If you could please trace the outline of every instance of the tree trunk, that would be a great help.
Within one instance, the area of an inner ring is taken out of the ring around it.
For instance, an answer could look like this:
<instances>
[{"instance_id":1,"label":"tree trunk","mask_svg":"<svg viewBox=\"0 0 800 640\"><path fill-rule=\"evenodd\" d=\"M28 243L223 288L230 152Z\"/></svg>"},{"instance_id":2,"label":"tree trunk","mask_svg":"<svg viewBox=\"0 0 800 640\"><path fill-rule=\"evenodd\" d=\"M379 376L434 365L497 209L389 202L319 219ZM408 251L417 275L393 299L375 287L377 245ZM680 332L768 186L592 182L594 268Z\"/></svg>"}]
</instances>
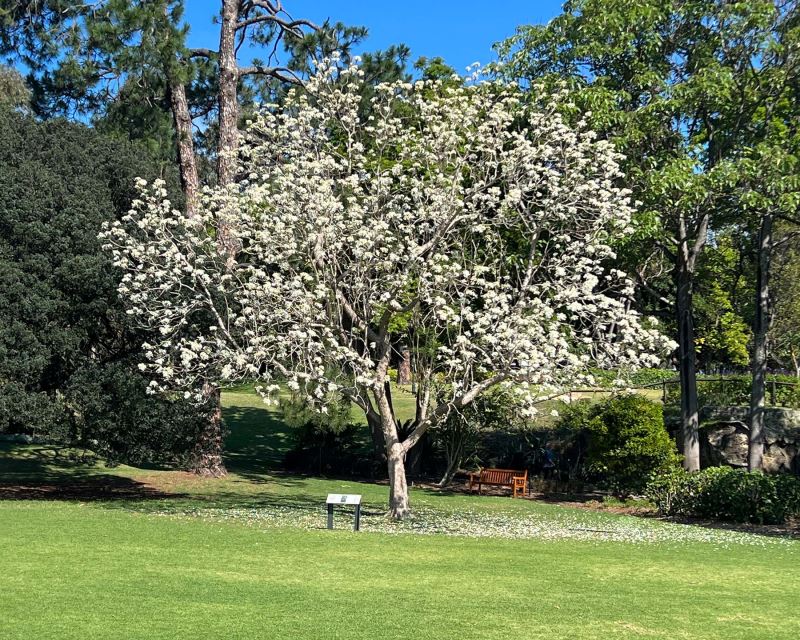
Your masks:
<instances>
[{"instance_id":1,"label":"tree trunk","mask_svg":"<svg viewBox=\"0 0 800 640\"><path fill-rule=\"evenodd\" d=\"M772 215L768 213L761 218L761 227L758 238L758 251L753 329L754 343L752 361L752 386L751 390L748 463L748 471L761 470L765 446L764 439L764 410L766 402L767 344L767 336L769 329L771 312L769 294L769 279L773 244Z\"/></svg>"},{"instance_id":2,"label":"tree trunk","mask_svg":"<svg viewBox=\"0 0 800 640\"><path fill-rule=\"evenodd\" d=\"M371 413L367 413L367 421L370 431L373 449L377 459L383 461L385 455L386 447L380 416L373 412Z\"/></svg>"},{"instance_id":3,"label":"tree trunk","mask_svg":"<svg viewBox=\"0 0 800 640\"><path fill-rule=\"evenodd\" d=\"M218 97L219 113L219 128L217 170L219 185L230 184L234 178L236 169L239 132L238 131L238 100L237 96L238 70L235 47L236 29L239 13L240 0L223 0L219 52L219 93Z\"/></svg>"},{"instance_id":4,"label":"tree trunk","mask_svg":"<svg viewBox=\"0 0 800 640\"><path fill-rule=\"evenodd\" d=\"M411 363L411 353L408 347L403 346L400 351L400 360L398 366L398 372L397 381L398 385L410 385L412 380Z\"/></svg>"},{"instance_id":5,"label":"tree trunk","mask_svg":"<svg viewBox=\"0 0 800 640\"><path fill-rule=\"evenodd\" d=\"M195 474L206 477L222 477L228 474L223 461L223 441L220 396L220 390L206 383L203 388L203 394L209 404L214 407L211 415L205 424L192 453L191 469Z\"/></svg>"},{"instance_id":6,"label":"tree trunk","mask_svg":"<svg viewBox=\"0 0 800 640\"><path fill-rule=\"evenodd\" d=\"M196 213L199 195L199 180L193 140L192 120L189 110L185 87L182 83L171 81L169 87L169 95L176 133L176 140L179 168L182 187L186 202L186 212L190 217Z\"/></svg>"},{"instance_id":7,"label":"tree trunk","mask_svg":"<svg viewBox=\"0 0 800 640\"><path fill-rule=\"evenodd\" d=\"M448 457L446 469L438 485L443 488L448 486L452 481L452 480L459 468L461 463L462 457L460 453L449 456Z\"/></svg>"},{"instance_id":8,"label":"tree trunk","mask_svg":"<svg viewBox=\"0 0 800 640\"><path fill-rule=\"evenodd\" d=\"M403 520L410 516L410 508L408 488L405 469L405 463L407 448L399 439L398 427L391 399L391 390L388 380L388 368L389 362L388 345L377 367L378 374L385 381L377 384L372 388L377 407L384 439L387 460L390 491L389 500L389 516L395 520Z\"/></svg>"},{"instance_id":9,"label":"tree trunk","mask_svg":"<svg viewBox=\"0 0 800 640\"><path fill-rule=\"evenodd\" d=\"M387 451L390 493L390 517L395 520L404 520L410 516L410 512L409 496L405 470L405 450L401 443L397 442L390 447L387 447Z\"/></svg>"},{"instance_id":10,"label":"tree trunk","mask_svg":"<svg viewBox=\"0 0 800 640\"><path fill-rule=\"evenodd\" d=\"M186 203L186 212L189 217L196 215L199 196L199 179L193 141L192 120L189 110L185 87L181 82L170 81L169 94L176 132L176 140L181 181ZM192 453L190 467L193 472L204 477L222 477L228 474L223 459L223 445L220 396L220 390L209 384L204 384L203 393L206 403L214 407L200 435Z\"/></svg>"},{"instance_id":11,"label":"tree trunk","mask_svg":"<svg viewBox=\"0 0 800 640\"><path fill-rule=\"evenodd\" d=\"M696 471L700 469L699 442L699 416L696 373L695 340L693 322L692 275L686 264L678 264L677 269L677 279L676 304L679 351L679 373L681 388L681 447L684 458L683 464L686 471Z\"/></svg>"}]
</instances>

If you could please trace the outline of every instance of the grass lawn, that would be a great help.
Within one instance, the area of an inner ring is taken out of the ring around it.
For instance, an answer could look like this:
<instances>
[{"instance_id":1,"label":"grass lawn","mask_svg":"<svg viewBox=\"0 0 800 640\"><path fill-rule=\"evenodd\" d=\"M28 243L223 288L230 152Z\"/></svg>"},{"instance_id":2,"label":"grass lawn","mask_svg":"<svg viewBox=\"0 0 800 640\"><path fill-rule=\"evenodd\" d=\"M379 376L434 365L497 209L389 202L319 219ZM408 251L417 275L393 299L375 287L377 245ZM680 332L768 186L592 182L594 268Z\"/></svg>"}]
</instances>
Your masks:
<instances>
[{"instance_id":1,"label":"grass lawn","mask_svg":"<svg viewBox=\"0 0 800 640\"><path fill-rule=\"evenodd\" d=\"M475 497L414 489L411 499L419 517L412 523L396 527L382 518L387 488L377 484L283 475L276 470L291 438L277 413L266 411L249 392L226 394L230 477L205 481L180 472L82 465L65 458L61 450L40 446L0 445L0 518L0 638L466 638L796 638L800 633L800 542L661 522L501 497ZM322 501L329 490L363 493L367 511L362 532L325 531Z\"/></svg>"}]
</instances>

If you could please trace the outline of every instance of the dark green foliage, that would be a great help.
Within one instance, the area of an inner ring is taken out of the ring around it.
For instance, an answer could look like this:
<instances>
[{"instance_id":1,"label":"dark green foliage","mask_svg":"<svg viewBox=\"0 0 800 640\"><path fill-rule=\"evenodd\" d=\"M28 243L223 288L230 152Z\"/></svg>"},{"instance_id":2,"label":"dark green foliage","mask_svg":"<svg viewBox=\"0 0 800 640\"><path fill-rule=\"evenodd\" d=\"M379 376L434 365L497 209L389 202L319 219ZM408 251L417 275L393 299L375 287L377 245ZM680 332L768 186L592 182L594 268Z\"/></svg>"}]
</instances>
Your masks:
<instances>
[{"instance_id":1,"label":"dark green foliage","mask_svg":"<svg viewBox=\"0 0 800 640\"><path fill-rule=\"evenodd\" d=\"M678 372L670 369L652 368L643 368L623 376L620 372L613 370L592 369L591 373L598 387L609 388L614 387L617 380L622 378L628 386L637 388L653 385L666 381L678 380Z\"/></svg>"},{"instance_id":2,"label":"dark green foliage","mask_svg":"<svg viewBox=\"0 0 800 640\"><path fill-rule=\"evenodd\" d=\"M97 238L101 223L124 215L134 195L134 177L157 178L141 148L104 138L86 127L59 121L38 123L17 113L0 111L0 431L28 433L90 448L115 461L173 460L181 458L193 443L202 415L188 404L144 394L147 382L136 372L140 345L145 337L131 328L116 293L117 275ZM168 174L172 193L180 193L176 180Z\"/></svg>"},{"instance_id":3,"label":"dark green foliage","mask_svg":"<svg viewBox=\"0 0 800 640\"><path fill-rule=\"evenodd\" d=\"M363 427L351 421L351 408L349 403L344 401L327 405L328 412L323 414L313 410L300 398L294 397L280 401L280 408L286 423L293 428L294 440L292 448L286 455L284 461L286 468L292 471L325 475L347 475L364 476L371 475L372 465L369 448L364 439L365 432Z\"/></svg>"},{"instance_id":4,"label":"dark green foliage","mask_svg":"<svg viewBox=\"0 0 800 640\"><path fill-rule=\"evenodd\" d=\"M698 394L700 406L718 406L722 405L741 406L749 406L752 380L749 375L702 376L698 377ZM768 375L766 381L766 402L768 406L776 406L792 408L800 408L800 380L793 376L787 375ZM680 400L680 390L678 385L668 385L667 398L667 404L678 404Z\"/></svg>"},{"instance_id":5,"label":"dark green foliage","mask_svg":"<svg viewBox=\"0 0 800 640\"><path fill-rule=\"evenodd\" d=\"M522 417L512 396L506 391L499 390L480 395L471 403L459 411L452 411L443 422L432 430L434 450L444 461L444 471L439 484L446 486L461 467L473 468L477 466L517 468L529 468L536 464L541 452L539 440Z\"/></svg>"},{"instance_id":6,"label":"dark green foliage","mask_svg":"<svg viewBox=\"0 0 800 640\"><path fill-rule=\"evenodd\" d=\"M78 431L81 443L112 464L123 462L128 464L163 463L185 466L191 463L190 454L199 439L205 423L214 407L198 408L176 399L169 400L146 393L146 381L131 370L130 362L105 364L86 363L72 375L65 393L66 404L80 408Z\"/></svg>"},{"instance_id":7,"label":"dark green foliage","mask_svg":"<svg viewBox=\"0 0 800 640\"><path fill-rule=\"evenodd\" d=\"M622 495L639 492L644 488L647 479L654 471L666 471L677 465L679 460L675 447L664 426L661 406L635 394L615 396L599 404L592 404L587 401L581 401L566 409L558 426L576 431L585 430L588 434L587 470L611 488L614 492Z\"/></svg>"},{"instance_id":8,"label":"dark green foliage","mask_svg":"<svg viewBox=\"0 0 800 640\"><path fill-rule=\"evenodd\" d=\"M646 496L655 503L660 512L666 515L685 515L722 520L763 524L782 524L791 516L800 514L800 479L787 475L768 475L758 472L749 473L744 470L727 467L713 467L691 474L679 469L674 469L654 475L646 488Z\"/></svg>"},{"instance_id":9,"label":"dark green foliage","mask_svg":"<svg viewBox=\"0 0 800 640\"><path fill-rule=\"evenodd\" d=\"M333 433L337 433L345 429L351 423L351 406L349 402L342 400L338 402L326 402L326 413L322 413L313 409L301 398L294 395L288 398L281 398L279 405L280 410L287 425L293 428L298 428L304 425L310 425L320 431L327 431Z\"/></svg>"}]
</instances>

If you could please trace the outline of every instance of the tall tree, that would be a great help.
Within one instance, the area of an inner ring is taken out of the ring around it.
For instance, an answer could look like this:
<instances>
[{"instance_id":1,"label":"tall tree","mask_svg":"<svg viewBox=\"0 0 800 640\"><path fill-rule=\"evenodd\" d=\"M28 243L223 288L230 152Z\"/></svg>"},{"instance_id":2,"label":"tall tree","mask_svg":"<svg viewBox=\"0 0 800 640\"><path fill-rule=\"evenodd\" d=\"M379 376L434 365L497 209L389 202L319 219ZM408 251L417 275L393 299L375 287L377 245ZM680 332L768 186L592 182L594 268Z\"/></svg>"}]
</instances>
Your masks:
<instances>
[{"instance_id":1,"label":"tall tree","mask_svg":"<svg viewBox=\"0 0 800 640\"><path fill-rule=\"evenodd\" d=\"M773 263L774 275L771 288L774 300L772 319L769 337L770 347L769 351L771 359L779 368L791 369L800 382L800 238L794 237L786 246Z\"/></svg>"},{"instance_id":2,"label":"tall tree","mask_svg":"<svg viewBox=\"0 0 800 640\"><path fill-rule=\"evenodd\" d=\"M754 0L745 3L722 0L572 0L565 3L563 14L544 26L521 27L513 37L497 46L504 62L498 71L507 77L528 81L545 79L555 84L566 81L577 111L589 114L591 125L608 136L627 157L625 167L642 206L638 219L642 249L630 269L635 270L644 289L652 292L657 305L673 313L677 339L681 390L681 445L686 469L699 469L698 414L694 314L694 291L698 264L714 221L729 196L735 170L731 166L742 156L737 137L739 127L753 120L761 108L763 94L756 74L751 73L775 41L774 17L786 3L780 0ZM661 273L660 260L669 262L672 277L670 291L657 290L649 280L650 270Z\"/></svg>"},{"instance_id":3,"label":"tall tree","mask_svg":"<svg viewBox=\"0 0 800 640\"><path fill-rule=\"evenodd\" d=\"M116 291L120 276L100 247L98 237L102 224L125 216L136 194L135 176L163 177L176 188L178 180L174 168L164 173L140 146L102 136L85 126L60 120L41 122L0 107L0 431L29 434L89 449L108 460L129 463L177 461L183 465L190 462L192 446L208 416L182 399L148 395L148 381L138 369L142 344L148 337L132 325Z\"/></svg>"},{"instance_id":4,"label":"tall tree","mask_svg":"<svg viewBox=\"0 0 800 640\"><path fill-rule=\"evenodd\" d=\"M113 225L106 237L119 265L128 272L121 285L134 313L162 333L148 360L166 386L191 386L199 376L227 380L257 377L267 398L277 390L280 378L322 411L329 397L344 395L382 426L389 475L391 516L403 519L411 513L405 471L406 455L431 426L493 387L506 386L515 392L531 414L541 397L585 375L589 366L633 366L659 361L654 352L666 342L656 329L644 327L626 300L632 287L622 273L604 269L610 235L626 232L631 211L627 191L612 184L619 176L615 153L583 126L568 127L547 99L537 106L523 104L516 88L450 86L434 81L413 85L402 82L377 88L371 112L362 114L363 79L358 67L322 66L303 92L291 93L286 111L261 113L249 131L244 163L251 179L239 182L235 191L219 186L211 205L235 209L241 250L231 267L216 253L206 223L216 215L212 208L195 221L168 209L158 188L144 195L129 224ZM424 351L415 355L421 382L416 393L416 420L402 436L388 385L393 343L391 326L401 327L408 345L423 337ZM195 313L209 318L191 337L179 338L182 325ZM451 391L432 403L431 383L444 382Z\"/></svg>"},{"instance_id":5,"label":"tall tree","mask_svg":"<svg viewBox=\"0 0 800 640\"><path fill-rule=\"evenodd\" d=\"M252 97L252 91L245 91L245 80L251 77L265 78L293 84L301 80L297 70L309 67L308 58L321 49L347 48L366 34L365 29L325 24L321 28L305 20L294 20L277 0L220 0L220 25L218 47L190 49L185 42L189 27L183 21L184 0L102 0L98 2L71 0L14 0L2 14L4 30L0 31L0 52L19 59L30 70L39 115L77 113L104 115L110 105L131 95L154 104L166 104L172 115L175 148L187 213L191 216L198 207L200 182L194 127L195 120L200 118L205 129L215 133L215 140L209 146L216 158L218 183L225 185L234 177L238 147L239 103L243 96ZM218 411L198 445L196 470L207 475L225 474L222 457L220 415ZM219 251L231 260L237 249L229 229L229 219L223 213L214 223ZM263 45L270 52L266 62L254 61L252 65L240 66L236 57L247 40ZM286 64L280 64L277 57L283 44L288 56ZM218 390L207 387L207 394L218 396ZM160 135L163 129L159 126L150 134ZM155 116L152 120L158 126L162 120Z\"/></svg>"}]
</instances>

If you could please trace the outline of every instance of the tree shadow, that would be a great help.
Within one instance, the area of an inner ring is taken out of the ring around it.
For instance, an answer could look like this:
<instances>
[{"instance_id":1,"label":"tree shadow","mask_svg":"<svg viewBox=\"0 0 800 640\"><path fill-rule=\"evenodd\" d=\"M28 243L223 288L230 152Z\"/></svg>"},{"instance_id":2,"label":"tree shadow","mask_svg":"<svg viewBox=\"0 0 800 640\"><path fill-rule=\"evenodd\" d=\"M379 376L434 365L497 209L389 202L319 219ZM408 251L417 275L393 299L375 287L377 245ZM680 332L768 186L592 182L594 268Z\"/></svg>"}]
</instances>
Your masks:
<instances>
[{"instance_id":1,"label":"tree shadow","mask_svg":"<svg viewBox=\"0 0 800 640\"><path fill-rule=\"evenodd\" d=\"M707 520L703 519L684 517L665 517L654 514L640 514L640 517L647 517L666 522L696 526L709 529L731 531L773 537L795 539L800 539L800 521L793 521L780 525L768 525Z\"/></svg>"},{"instance_id":2,"label":"tree shadow","mask_svg":"<svg viewBox=\"0 0 800 640\"><path fill-rule=\"evenodd\" d=\"M144 483L126 477L104 474L88 474L82 477L72 473L68 478L61 474L53 473L43 473L37 478L21 479L11 483L0 480L0 500L46 500L94 502L145 500L180 498L182 494L165 493Z\"/></svg>"},{"instance_id":3,"label":"tree shadow","mask_svg":"<svg viewBox=\"0 0 800 640\"><path fill-rule=\"evenodd\" d=\"M24 445L4 443L0 447L0 500L36 500L101 501L161 499L172 495L134 479L102 471L96 466L97 460L85 452L53 445Z\"/></svg>"},{"instance_id":4,"label":"tree shadow","mask_svg":"<svg viewBox=\"0 0 800 640\"><path fill-rule=\"evenodd\" d=\"M265 407L230 406L223 410L224 421L229 430L225 445L225 462L228 469L240 475L251 474L254 480L261 481L262 474L281 469L286 452L291 448L293 441L291 430L286 424L277 419L276 415Z\"/></svg>"}]
</instances>

